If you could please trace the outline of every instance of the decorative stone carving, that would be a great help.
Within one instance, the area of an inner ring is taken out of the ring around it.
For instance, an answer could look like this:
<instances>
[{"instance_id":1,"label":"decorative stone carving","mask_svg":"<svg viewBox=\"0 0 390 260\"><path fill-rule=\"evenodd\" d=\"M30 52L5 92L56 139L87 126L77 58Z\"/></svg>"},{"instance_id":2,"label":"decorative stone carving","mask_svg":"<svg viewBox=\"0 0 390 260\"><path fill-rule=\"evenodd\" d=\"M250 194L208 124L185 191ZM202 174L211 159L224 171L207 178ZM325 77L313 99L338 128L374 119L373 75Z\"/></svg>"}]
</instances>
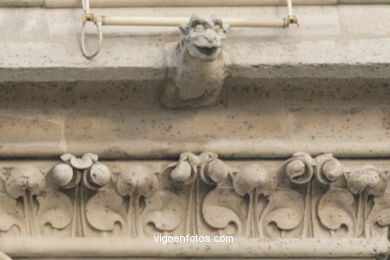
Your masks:
<instances>
[{"instance_id":1,"label":"decorative stone carving","mask_svg":"<svg viewBox=\"0 0 390 260\"><path fill-rule=\"evenodd\" d=\"M86 214L87 212L85 208L86 192L85 187L93 191L98 190L108 183L110 181L111 175L110 170L104 165L99 163L97 154L88 153L79 158L70 154L65 154L61 156L63 163L57 165L52 169L51 178L53 184L64 190L73 189L73 213L71 217L71 236L87 236L87 218ZM64 210L64 212L68 212L71 210ZM69 200L64 198L65 202ZM67 202L65 205L69 205Z\"/></svg>"},{"instance_id":2,"label":"decorative stone carving","mask_svg":"<svg viewBox=\"0 0 390 260\"><path fill-rule=\"evenodd\" d=\"M115 178L116 186L102 189L87 202L87 218L90 225L99 231L108 232L115 234L128 235L134 237L140 237L148 234L174 230L180 222L181 218L174 213L181 207L181 203L177 199L175 194L171 192L163 190L158 190L158 178L154 172L149 168L142 166L136 166L132 167L128 167Z\"/></svg>"},{"instance_id":3,"label":"decorative stone carving","mask_svg":"<svg viewBox=\"0 0 390 260\"><path fill-rule=\"evenodd\" d=\"M19 165L3 167L0 184L0 232L3 238L20 237L75 237L90 238L94 237L149 238L158 234L183 235L231 235L247 241L257 238L272 242L295 239L350 239L358 241L372 239L387 240L390 217L390 189L388 172L381 170L381 166L346 166L330 154L323 154L313 158L310 154L298 152L284 162L273 162L271 167L266 161L222 161L215 153L205 152L198 155L189 152L181 154L177 162L151 162L145 161L100 163L97 155L88 153L79 158L69 154L61 155L62 163L47 166Z\"/></svg>"},{"instance_id":4,"label":"decorative stone carving","mask_svg":"<svg viewBox=\"0 0 390 260\"><path fill-rule=\"evenodd\" d=\"M318 182L318 185L325 185L329 190L319 199L318 206L318 214L320 222L329 229L331 237L335 237L337 235L343 236L347 234L351 236L355 236L355 225L354 198L350 192L345 188L345 171L341 163L330 154L325 154L317 157L316 178Z\"/></svg>"},{"instance_id":5,"label":"decorative stone carving","mask_svg":"<svg viewBox=\"0 0 390 260\"><path fill-rule=\"evenodd\" d=\"M198 156L192 153L183 153L180 157L179 161L170 165L172 169L169 174L172 180L177 182L186 187L189 186L188 199L187 197L188 202L185 215L185 232L189 234L199 234L199 226L200 218L199 214L200 210L200 199L199 195L200 183L200 179L209 184L213 182L213 180L218 180L225 175L223 166L219 167L214 163L218 163L217 155L212 153L202 153ZM205 168L207 169L205 173Z\"/></svg>"},{"instance_id":6,"label":"decorative stone carving","mask_svg":"<svg viewBox=\"0 0 390 260\"><path fill-rule=\"evenodd\" d=\"M379 197L383 196L387 186L386 177L384 173L374 167L366 167L352 172L346 176L347 180L347 186L350 191L354 194L358 195L357 224L357 235L359 236L368 237L371 233L371 229L370 224L383 224L388 222L388 216L383 216L380 214L374 218L377 220L373 223L367 223L367 216L371 213L369 210L372 203L370 201L375 197Z\"/></svg>"},{"instance_id":7,"label":"decorative stone carving","mask_svg":"<svg viewBox=\"0 0 390 260\"><path fill-rule=\"evenodd\" d=\"M162 102L166 107L173 108L189 108L194 107L207 106L216 104L221 93L224 81L227 76L225 57L223 53L223 43L226 37L226 33L230 26L222 22L222 20L214 16L203 16L193 15L190 19L189 23L180 27L182 38L175 50L168 59L168 64L170 68L170 75L171 81L166 88L162 97Z\"/></svg>"},{"instance_id":8,"label":"decorative stone carving","mask_svg":"<svg viewBox=\"0 0 390 260\"><path fill-rule=\"evenodd\" d=\"M30 166L17 166L9 169L5 169L4 175L5 191L9 198L2 196L1 202L4 207L0 210L1 230L6 231L10 229L14 226L18 229L17 233L23 233L27 236L33 236L37 235L36 229L38 225L36 217L36 211L34 207L34 201L36 198L43 190L45 183L44 177L40 171L34 167ZM18 209L16 200L20 198L22 199L23 213ZM20 220L24 218L24 221Z\"/></svg>"}]
</instances>

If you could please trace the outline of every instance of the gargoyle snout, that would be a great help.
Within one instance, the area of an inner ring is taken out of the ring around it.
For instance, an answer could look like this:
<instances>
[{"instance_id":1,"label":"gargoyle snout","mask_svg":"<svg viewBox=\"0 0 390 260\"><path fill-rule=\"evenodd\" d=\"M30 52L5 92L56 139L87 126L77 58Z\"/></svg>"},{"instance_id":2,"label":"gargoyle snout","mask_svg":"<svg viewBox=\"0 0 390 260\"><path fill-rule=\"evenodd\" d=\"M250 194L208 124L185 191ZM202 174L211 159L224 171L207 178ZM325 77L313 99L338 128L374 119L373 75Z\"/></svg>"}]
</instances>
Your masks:
<instances>
[{"instance_id":1,"label":"gargoyle snout","mask_svg":"<svg viewBox=\"0 0 390 260\"><path fill-rule=\"evenodd\" d=\"M207 29L204 33L204 37L209 43L213 43L216 40L217 36L216 32L215 31L211 29Z\"/></svg>"}]
</instances>

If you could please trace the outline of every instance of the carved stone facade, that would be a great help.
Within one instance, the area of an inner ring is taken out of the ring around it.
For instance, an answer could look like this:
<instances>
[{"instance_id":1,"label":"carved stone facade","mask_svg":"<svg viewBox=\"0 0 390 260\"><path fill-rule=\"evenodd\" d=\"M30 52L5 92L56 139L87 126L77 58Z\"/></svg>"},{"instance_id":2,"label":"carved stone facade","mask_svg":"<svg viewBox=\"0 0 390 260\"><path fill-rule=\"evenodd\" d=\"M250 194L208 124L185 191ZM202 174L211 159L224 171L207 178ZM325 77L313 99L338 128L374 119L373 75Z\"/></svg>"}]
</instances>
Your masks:
<instances>
[{"instance_id":1,"label":"carved stone facade","mask_svg":"<svg viewBox=\"0 0 390 260\"><path fill-rule=\"evenodd\" d=\"M291 255L297 257L332 255L336 257L379 256L386 253L390 246L388 240L390 220L390 183L388 174L390 165L388 161L340 161L328 153L314 157L299 151L286 161L237 161L221 160L215 153L205 152L198 155L186 152L181 154L177 161L142 161L100 162L96 154L88 153L79 158L69 154L61 155L61 161L32 161L23 163L3 161L1 165L0 214L1 248L15 256L29 256L42 257L46 254L60 249L61 241L68 246L66 251L57 252L58 256L71 255L75 257L92 256L91 243L103 244L107 241L122 241L107 253L111 256L172 256L172 250L179 250L183 246L175 244L168 251L155 253L161 247L153 239L153 235L232 235L241 246L224 245L230 254L245 257L256 255L267 245L269 249L261 254L266 257ZM195 252L196 245L181 253L181 257L210 256L208 251ZM218 243L206 246L213 256L223 256ZM24 243L28 239L38 241L45 240L45 245L34 248ZM145 248L131 252L132 246L126 243L145 243L150 242ZM289 251L285 252L276 249L280 244L286 244ZM351 252L351 246L360 252ZM309 250L303 243L313 247ZM79 241L75 243L69 245L69 241ZM258 242L258 248L252 248Z\"/></svg>"},{"instance_id":2,"label":"carved stone facade","mask_svg":"<svg viewBox=\"0 0 390 260\"><path fill-rule=\"evenodd\" d=\"M205 8L197 5L211 1L191 0L193 7L119 8L95 9L91 20L110 17L111 24L127 16L133 23L140 17L164 17L165 23L185 21L182 27L104 27L104 39L99 55L91 60L83 58L79 44L82 9L0 8L0 260L105 260L202 258L207 259L291 259L318 260L385 259L389 257L390 193L390 19L390 5L385 4L388 0L372 1L383 4L351 5L346 4L368 1L333 1L313 0L315 5L293 6L301 27L279 28L244 28L226 25L242 23L280 24L288 9L278 1L246 1L248 6ZM223 236L233 238L232 242L191 243L185 242L162 243L162 238L172 237ZM85 38L90 51L97 34L87 25ZM40 5L61 4L61 0L19 2ZM117 0L112 3L145 3L150 1ZM20 0L0 1L0 5L12 5ZM261 2L261 6L249 6L253 2Z\"/></svg>"}]
</instances>

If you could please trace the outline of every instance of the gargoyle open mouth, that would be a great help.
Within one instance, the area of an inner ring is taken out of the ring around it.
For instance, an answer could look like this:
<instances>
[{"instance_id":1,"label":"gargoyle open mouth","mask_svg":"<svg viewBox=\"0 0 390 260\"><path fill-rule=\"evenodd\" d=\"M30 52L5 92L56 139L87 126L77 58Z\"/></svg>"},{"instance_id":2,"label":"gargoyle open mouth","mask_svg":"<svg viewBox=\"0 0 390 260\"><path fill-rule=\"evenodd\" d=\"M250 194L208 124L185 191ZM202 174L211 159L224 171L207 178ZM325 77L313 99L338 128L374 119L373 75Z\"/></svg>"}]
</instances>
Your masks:
<instances>
[{"instance_id":1,"label":"gargoyle open mouth","mask_svg":"<svg viewBox=\"0 0 390 260\"><path fill-rule=\"evenodd\" d=\"M201 53L207 56L211 56L215 54L217 51L218 47L204 47L196 46L197 50Z\"/></svg>"}]
</instances>

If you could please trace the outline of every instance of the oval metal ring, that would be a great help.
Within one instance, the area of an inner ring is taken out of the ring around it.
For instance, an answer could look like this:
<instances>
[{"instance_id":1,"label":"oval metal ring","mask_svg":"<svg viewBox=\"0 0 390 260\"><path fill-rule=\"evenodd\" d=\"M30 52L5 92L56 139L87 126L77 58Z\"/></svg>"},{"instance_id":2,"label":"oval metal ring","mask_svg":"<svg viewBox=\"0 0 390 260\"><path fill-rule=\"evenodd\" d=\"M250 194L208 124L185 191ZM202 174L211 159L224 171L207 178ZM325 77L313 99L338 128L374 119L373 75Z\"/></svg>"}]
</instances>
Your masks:
<instances>
[{"instance_id":1,"label":"oval metal ring","mask_svg":"<svg viewBox=\"0 0 390 260\"><path fill-rule=\"evenodd\" d=\"M94 57L100 52L102 41L103 41L102 26L101 22L97 21L93 23L97 26L96 27L98 32L98 44L97 48L94 52L90 53L86 50L85 41L85 27L87 22L85 19L82 24L81 37L81 48L84 56L88 59L90 59Z\"/></svg>"}]
</instances>

